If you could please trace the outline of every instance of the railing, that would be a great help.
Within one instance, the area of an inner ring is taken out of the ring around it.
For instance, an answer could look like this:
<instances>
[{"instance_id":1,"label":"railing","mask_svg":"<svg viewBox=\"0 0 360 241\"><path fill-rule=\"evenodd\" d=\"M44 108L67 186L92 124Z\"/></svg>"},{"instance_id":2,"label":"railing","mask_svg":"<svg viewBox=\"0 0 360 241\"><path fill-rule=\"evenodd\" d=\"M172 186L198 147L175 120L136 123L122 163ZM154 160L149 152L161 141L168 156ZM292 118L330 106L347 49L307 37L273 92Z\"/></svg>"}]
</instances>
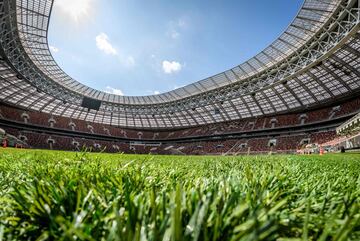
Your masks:
<instances>
[{"instance_id":1,"label":"railing","mask_svg":"<svg viewBox=\"0 0 360 241\"><path fill-rule=\"evenodd\" d=\"M342 137L340 137L336 139L326 143L322 144L323 147L334 150L332 151L337 151L342 149L343 148L347 150L356 149L360 149L360 131L350 136Z\"/></svg>"},{"instance_id":2,"label":"railing","mask_svg":"<svg viewBox=\"0 0 360 241\"><path fill-rule=\"evenodd\" d=\"M359 113L349 120L347 121L337 128L336 129L337 134L342 135L352 133L358 131L356 130L360 130L360 111Z\"/></svg>"}]
</instances>

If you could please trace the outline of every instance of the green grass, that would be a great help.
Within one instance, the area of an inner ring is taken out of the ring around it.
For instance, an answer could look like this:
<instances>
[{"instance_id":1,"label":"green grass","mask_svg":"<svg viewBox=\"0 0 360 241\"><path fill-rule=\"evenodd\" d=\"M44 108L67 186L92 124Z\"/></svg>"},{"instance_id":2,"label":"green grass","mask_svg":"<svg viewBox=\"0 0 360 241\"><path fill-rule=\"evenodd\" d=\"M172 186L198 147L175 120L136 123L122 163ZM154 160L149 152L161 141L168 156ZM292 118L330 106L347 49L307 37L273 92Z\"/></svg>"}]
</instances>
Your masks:
<instances>
[{"instance_id":1,"label":"green grass","mask_svg":"<svg viewBox=\"0 0 360 241\"><path fill-rule=\"evenodd\" d=\"M202 157L150 156L144 155L119 155L0 149L0 240L109 240L131 241L220 240L360 240L360 155L290 156Z\"/></svg>"}]
</instances>

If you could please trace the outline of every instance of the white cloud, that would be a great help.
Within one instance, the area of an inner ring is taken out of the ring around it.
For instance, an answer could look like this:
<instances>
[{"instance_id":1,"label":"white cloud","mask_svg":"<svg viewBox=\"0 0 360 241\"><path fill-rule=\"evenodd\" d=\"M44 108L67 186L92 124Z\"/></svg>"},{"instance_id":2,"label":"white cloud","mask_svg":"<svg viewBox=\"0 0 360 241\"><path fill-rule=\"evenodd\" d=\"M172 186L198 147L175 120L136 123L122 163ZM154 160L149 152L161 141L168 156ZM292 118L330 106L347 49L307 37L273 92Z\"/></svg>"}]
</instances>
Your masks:
<instances>
[{"instance_id":1,"label":"white cloud","mask_svg":"<svg viewBox=\"0 0 360 241\"><path fill-rule=\"evenodd\" d=\"M97 35L95 39L97 48L106 54L109 55L117 56L118 59L120 63L124 66L128 68L134 67L136 62L134 57L131 55L126 55L120 54L110 41L110 40L107 34L103 33L101 33Z\"/></svg>"},{"instance_id":2,"label":"white cloud","mask_svg":"<svg viewBox=\"0 0 360 241\"><path fill-rule=\"evenodd\" d=\"M172 62L168 61L166 61L166 60L162 62L162 68L164 72L164 73L169 74L175 73L181 71L182 67L182 66L179 62L173 61Z\"/></svg>"},{"instance_id":3,"label":"white cloud","mask_svg":"<svg viewBox=\"0 0 360 241\"><path fill-rule=\"evenodd\" d=\"M159 95L161 92L157 90L148 90L145 92L149 95Z\"/></svg>"},{"instance_id":4,"label":"white cloud","mask_svg":"<svg viewBox=\"0 0 360 241\"><path fill-rule=\"evenodd\" d=\"M173 90L179 89L180 88L185 87L185 85L181 85L179 86L175 85L173 88Z\"/></svg>"},{"instance_id":5,"label":"white cloud","mask_svg":"<svg viewBox=\"0 0 360 241\"><path fill-rule=\"evenodd\" d=\"M88 18L92 16L92 12L93 13L95 8L94 6L95 0L55 0L55 7L57 7L64 16L69 18L77 23Z\"/></svg>"},{"instance_id":6,"label":"white cloud","mask_svg":"<svg viewBox=\"0 0 360 241\"><path fill-rule=\"evenodd\" d=\"M185 28L187 25L187 21L183 18L182 18L178 20L178 26L181 28Z\"/></svg>"},{"instance_id":7,"label":"white cloud","mask_svg":"<svg viewBox=\"0 0 360 241\"><path fill-rule=\"evenodd\" d=\"M169 31L169 34L172 39L176 39L179 38L180 34L180 33L173 29Z\"/></svg>"},{"instance_id":8,"label":"white cloud","mask_svg":"<svg viewBox=\"0 0 360 241\"><path fill-rule=\"evenodd\" d=\"M59 51L60 50L56 47L49 45L49 48L52 53L58 53Z\"/></svg>"},{"instance_id":9,"label":"white cloud","mask_svg":"<svg viewBox=\"0 0 360 241\"><path fill-rule=\"evenodd\" d=\"M135 58L132 56L128 56L126 59L125 64L127 67L131 67L135 66Z\"/></svg>"},{"instance_id":10,"label":"white cloud","mask_svg":"<svg viewBox=\"0 0 360 241\"><path fill-rule=\"evenodd\" d=\"M102 51L106 54L111 55L118 55L118 54L117 50L113 47L109 40L109 37L104 33L100 33L100 34L96 36L95 41L96 39L96 45L98 49Z\"/></svg>"},{"instance_id":11,"label":"white cloud","mask_svg":"<svg viewBox=\"0 0 360 241\"><path fill-rule=\"evenodd\" d=\"M125 94L121 91L123 90L118 89L108 86L107 86L105 90L106 93L112 94L119 95L123 96Z\"/></svg>"},{"instance_id":12,"label":"white cloud","mask_svg":"<svg viewBox=\"0 0 360 241\"><path fill-rule=\"evenodd\" d=\"M173 39L177 39L181 36L181 32L186 29L188 24L186 23L188 22L184 17L174 21L170 21L168 24L168 29L166 33L168 37L172 38Z\"/></svg>"},{"instance_id":13,"label":"white cloud","mask_svg":"<svg viewBox=\"0 0 360 241\"><path fill-rule=\"evenodd\" d=\"M119 62L125 67L127 68L131 68L135 66L136 62L134 57L132 55L126 56L119 55L118 58Z\"/></svg>"}]
</instances>

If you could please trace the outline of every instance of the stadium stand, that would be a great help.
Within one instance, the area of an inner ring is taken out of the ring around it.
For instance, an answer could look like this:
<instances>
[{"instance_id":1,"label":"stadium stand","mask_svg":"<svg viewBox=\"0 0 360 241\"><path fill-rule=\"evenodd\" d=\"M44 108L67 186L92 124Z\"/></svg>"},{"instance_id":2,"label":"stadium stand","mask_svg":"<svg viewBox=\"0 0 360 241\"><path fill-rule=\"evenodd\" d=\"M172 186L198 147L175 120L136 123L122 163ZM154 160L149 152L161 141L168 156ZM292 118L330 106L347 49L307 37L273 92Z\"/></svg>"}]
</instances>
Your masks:
<instances>
[{"instance_id":1,"label":"stadium stand","mask_svg":"<svg viewBox=\"0 0 360 241\"><path fill-rule=\"evenodd\" d=\"M311 143L323 144L337 137L334 128L327 130L311 131L312 125L326 126L327 123L342 121L360 110L360 103L357 98L335 106L339 110L336 115L330 117L334 107L326 107L316 110L300 113L261 118L243 120L178 130L165 131L161 130L152 131L148 130L139 131L135 130L121 129L117 127L84 122L84 121L51 116L38 112L25 112L15 107L1 105L0 110L2 114L1 120L10 122L13 127L9 128L0 124L10 135L25 137L27 145L35 148L65 150L79 150L83 148L87 148L93 151L100 151L134 153L151 153L158 154L162 153L173 154L175 149L177 154L227 154L266 153L273 152L277 153L294 152L301 147L302 139L309 139ZM227 140L232 134L248 134L247 138L236 138ZM110 137L114 138L108 141L90 138L92 134L101 136L101 138ZM156 148L146 145L150 141L158 141L160 147ZM288 129L304 128L299 132L291 133ZM192 142L191 138L201 138L205 139L198 142ZM300 121L303 116L309 117L306 123ZM130 141L140 141L137 146L131 145ZM249 123L256 123L250 128L244 128L245 124L249 127ZM167 144L169 140L184 142ZM222 138L222 141L213 141L213 138ZM64 134L65 129L72 133ZM55 131L62 135L51 134ZM24 118L24 113L26 113L29 118ZM82 137L75 140L75 136ZM119 142L118 138L125 138ZM90 136L82 136L89 133ZM284 134L284 130L289 133Z\"/></svg>"}]
</instances>

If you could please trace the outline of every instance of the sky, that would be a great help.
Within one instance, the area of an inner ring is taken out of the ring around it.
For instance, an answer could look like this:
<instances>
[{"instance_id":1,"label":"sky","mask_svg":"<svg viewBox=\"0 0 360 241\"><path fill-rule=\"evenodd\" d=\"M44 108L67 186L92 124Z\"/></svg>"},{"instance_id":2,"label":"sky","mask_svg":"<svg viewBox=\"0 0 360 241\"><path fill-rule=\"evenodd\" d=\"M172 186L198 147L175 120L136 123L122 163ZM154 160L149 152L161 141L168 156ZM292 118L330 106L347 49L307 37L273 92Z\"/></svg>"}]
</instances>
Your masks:
<instances>
[{"instance_id":1,"label":"sky","mask_svg":"<svg viewBox=\"0 0 360 241\"><path fill-rule=\"evenodd\" d=\"M269 45L283 32L294 18L302 5L303 0L262 0L258 1L242 0L183 0L179 1L159 0L55 0L50 25L48 38L51 52L58 64L65 72L78 81L90 87L110 93L129 96L138 96L158 94L169 91L208 77L231 68L249 59Z\"/></svg>"}]
</instances>

